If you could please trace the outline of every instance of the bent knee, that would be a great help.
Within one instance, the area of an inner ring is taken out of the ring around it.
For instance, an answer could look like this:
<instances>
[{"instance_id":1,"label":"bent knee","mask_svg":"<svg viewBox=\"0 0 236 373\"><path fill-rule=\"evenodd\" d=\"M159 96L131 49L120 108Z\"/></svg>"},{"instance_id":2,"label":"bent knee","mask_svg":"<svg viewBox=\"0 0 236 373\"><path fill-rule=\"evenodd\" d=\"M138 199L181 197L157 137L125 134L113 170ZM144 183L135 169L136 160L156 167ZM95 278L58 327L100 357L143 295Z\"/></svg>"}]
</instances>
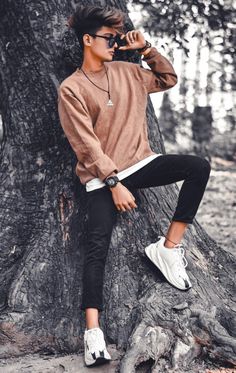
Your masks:
<instances>
[{"instance_id":1,"label":"bent knee","mask_svg":"<svg viewBox=\"0 0 236 373\"><path fill-rule=\"evenodd\" d=\"M197 156L196 169L196 170L201 178L206 179L208 180L210 173L211 169L211 166L208 160L205 159Z\"/></svg>"},{"instance_id":2,"label":"bent knee","mask_svg":"<svg viewBox=\"0 0 236 373\"><path fill-rule=\"evenodd\" d=\"M203 169L205 173L205 174L209 176L211 169L211 165L209 161L205 159L202 159L203 163Z\"/></svg>"}]
</instances>

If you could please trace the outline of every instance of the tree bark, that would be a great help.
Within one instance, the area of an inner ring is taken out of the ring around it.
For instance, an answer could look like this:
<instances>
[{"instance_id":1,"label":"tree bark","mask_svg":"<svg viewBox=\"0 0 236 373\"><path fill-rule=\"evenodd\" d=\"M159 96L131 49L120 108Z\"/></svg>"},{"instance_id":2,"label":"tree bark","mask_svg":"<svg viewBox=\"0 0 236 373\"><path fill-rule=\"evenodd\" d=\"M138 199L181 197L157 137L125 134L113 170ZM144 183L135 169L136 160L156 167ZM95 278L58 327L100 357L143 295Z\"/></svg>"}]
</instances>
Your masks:
<instances>
[{"instance_id":1,"label":"tree bark","mask_svg":"<svg viewBox=\"0 0 236 373\"><path fill-rule=\"evenodd\" d=\"M85 324L84 313L80 311L83 254L86 249L87 229L86 194L74 172L76 160L60 126L57 110L57 87L81 62L81 52L73 34L65 27L66 20L73 11L73 1L59 0L30 2L5 0L0 4L1 58L1 106L4 128L0 165L0 240L1 244L0 257L1 314L0 357L8 357L37 352L48 353L74 352L83 350L83 336ZM184 238L188 248L189 269L194 288L187 292L182 292L170 286L144 255L144 247L166 231L177 203L178 189L176 184L135 192L139 208L132 212L120 215L114 229L106 266L104 290L105 309L100 320L108 343L114 343L123 354L119 369L121 373L131 373L136 371L140 365L152 366L152 372L195 371L210 360L226 365L235 363L236 344L234 339L235 329L234 257L219 247L195 220ZM150 139L153 150L165 151L154 111L149 100L147 111ZM126 3L122 1L99 2L126 10ZM138 62L135 54L128 59ZM127 28L132 27L131 23L127 22Z\"/></svg>"}]
</instances>

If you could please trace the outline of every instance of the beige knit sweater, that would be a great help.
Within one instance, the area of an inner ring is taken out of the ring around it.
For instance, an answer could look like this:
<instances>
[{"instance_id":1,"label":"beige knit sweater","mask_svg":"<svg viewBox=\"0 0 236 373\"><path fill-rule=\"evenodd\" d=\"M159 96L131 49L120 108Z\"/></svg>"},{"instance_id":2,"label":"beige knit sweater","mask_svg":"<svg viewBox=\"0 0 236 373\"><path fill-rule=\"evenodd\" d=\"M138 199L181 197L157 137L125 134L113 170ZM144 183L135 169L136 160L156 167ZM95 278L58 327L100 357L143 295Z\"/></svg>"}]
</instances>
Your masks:
<instances>
[{"instance_id":1,"label":"beige knit sweater","mask_svg":"<svg viewBox=\"0 0 236 373\"><path fill-rule=\"evenodd\" d=\"M115 106L107 106L108 98L107 92L101 90L92 84L79 69L63 81L58 90L58 108L61 124L68 139L78 159L76 170L82 185L95 178L103 179L127 168L155 153L151 150L147 135L146 107L148 93L164 91L174 86L177 82L177 76L170 62L156 50L153 46L150 52L143 58L152 70L146 69L138 64L121 61L104 62L108 72L111 100ZM107 91L108 85L105 70L87 74L94 83Z\"/></svg>"}]
</instances>

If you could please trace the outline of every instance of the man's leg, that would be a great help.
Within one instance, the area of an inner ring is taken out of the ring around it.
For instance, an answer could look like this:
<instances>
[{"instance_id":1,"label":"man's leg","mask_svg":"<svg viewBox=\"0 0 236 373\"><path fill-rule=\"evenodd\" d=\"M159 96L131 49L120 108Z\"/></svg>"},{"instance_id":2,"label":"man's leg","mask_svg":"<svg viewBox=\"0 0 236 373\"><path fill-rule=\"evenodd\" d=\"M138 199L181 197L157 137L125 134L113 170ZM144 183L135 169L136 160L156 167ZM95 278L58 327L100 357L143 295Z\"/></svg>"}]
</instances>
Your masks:
<instances>
[{"instance_id":1,"label":"man's leg","mask_svg":"<svg viewBox=\"0 0 236 373\"><path fill-rule=\"evenodd\" d=\"M116 220L117 211L113 202L111 192L106 188L102 188L88 193L88 241L86 247L84 262L83 279L83 289L81 309L85 310L86 320L86 329L84 335L84 356L86 366L93 366L102 364L110 361L111 357L106 348L106 344L103 332L99 326L99 311L103 311L103 281L105 265L108 250L113 226Z\"/></svg>"},{"instance_id":2,"label":"man's leg","mask_svg":"<svg viewBox=\"0 0 236 373\"><path fill-rule=\"evenodd\" d=\"M210 170L210 165L208 161L197 156L189 155L167 154L169 155L163 155L156 158L148 164L133 174L121 181L128 188L145 188L165 185L184 180L184 182L181 187L175 212L171 222L179 222L188 224L192 223L204 193L209 176ZM174 242L178 243L183 231L187 227L183 225L174 225L168 229L169 239L173 239Z\"/></svg>"},{"instance_id":3,"label":"man's leg","mask_svg":"<svg viewBox=\"0 0 236 373\"><path fill-rule=\"evenodd\" d=\"M164 243L165 247L170 248L174 248L177 243L181 242L181 241L188 224L183 222L173 221L172 221L168 229Z\"/></svg>"},{"instance_id":4,"label":"man's leg","mask_svg":"<svg viewBox=\"0 0 236 373\"><path fill-rule=\"evenodd\" d=\"M103 311L103 279L106 259L111 237L112 229L117 217L117 211L112 199L111 192L106 188L102 188L88 193L88 240L85 253L83 275L83 289L81 309L86 311L86 326L88 330L99 326L98 315L99 317L99 311Z\"/></svg>"},{"instance_id":5,"label":"man's leg","mask_svg":"<svg viewBox=\"0 0 236 373\"><path fill-rule=\"evenodd\" d=\"M191 283L185 269L187 262L184 256L184 250L180 242L184 234L187 225L191 224L201 201L209 176L210 170L210 166L209 162L199 157L190 155L164 155L155 159L147 165L123 181L124 185L128 187L143 188L165 185L184 180L183 184L180 191L176 209L167 233L165 237L160 237L156 244L151 244L144 249L150 260L159 268L170 283L176 287L183 290L187 289L191 287Z\"/></svg>"},{"instance_id":6,"label":"man's leg","mask_svg":"<svg viewBox=\"0 0 236 373\"><path fill-rule=\"evenodd\" d=\"M86 327L87 329L91 329L94 328L99 327L99 310L96 308L87 308L85 309Z\"/></svg>"}]
</instances>

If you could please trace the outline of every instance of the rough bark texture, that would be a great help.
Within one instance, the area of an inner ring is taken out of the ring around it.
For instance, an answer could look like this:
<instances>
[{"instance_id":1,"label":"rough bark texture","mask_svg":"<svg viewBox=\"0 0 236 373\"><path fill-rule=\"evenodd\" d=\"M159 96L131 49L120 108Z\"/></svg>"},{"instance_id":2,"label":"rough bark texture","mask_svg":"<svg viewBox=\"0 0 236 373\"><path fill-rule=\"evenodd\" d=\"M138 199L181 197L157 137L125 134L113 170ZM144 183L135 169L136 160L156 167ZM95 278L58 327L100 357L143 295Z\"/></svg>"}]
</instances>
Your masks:
<instances>
[{"instance_id":1,"label":"rough bark texture","mask_svg":"<svg viewBox=\"0 0 236 373\"><path fill-rule=\"evenodd\" d=\"M0 240L1 244L0 257L1 314L0 357L18 356L27 353L79 352L83 350L84 313L80 311L83 254L86 249L86 229L87 225L86 204L86 194L74 172L75 158L60 126L57 111L57 86L81 61L80 51L71 33L66 30L65 21L74 9L73 1L59 0L30 2L5 0L0 4L1 60L0 81L4 134L0 162ZM185 241L188 247L188 259L193 289L188 292L182 292L170 286L154 266L145 258L144 247L166 231L177 203L178 189L176 185L137 191L138 209L130 213L121 214L114 230L107 260L104 291L105 309L101 316L101 324L109 344L115 344L123 356L118 370L122 373L131 373L139 370L157 372L198 372L203 361L210 359L225 366L234 364L236 355L235 328L234 257L220 248L195 221L186 234ZM150 129L149 134L153 149L164 151L160 133L150 100L147 112ZM110 1L105 3L126 10L124 1ZM136 56L128 56L134 61Z\"/></svg>"}]
</instances>

